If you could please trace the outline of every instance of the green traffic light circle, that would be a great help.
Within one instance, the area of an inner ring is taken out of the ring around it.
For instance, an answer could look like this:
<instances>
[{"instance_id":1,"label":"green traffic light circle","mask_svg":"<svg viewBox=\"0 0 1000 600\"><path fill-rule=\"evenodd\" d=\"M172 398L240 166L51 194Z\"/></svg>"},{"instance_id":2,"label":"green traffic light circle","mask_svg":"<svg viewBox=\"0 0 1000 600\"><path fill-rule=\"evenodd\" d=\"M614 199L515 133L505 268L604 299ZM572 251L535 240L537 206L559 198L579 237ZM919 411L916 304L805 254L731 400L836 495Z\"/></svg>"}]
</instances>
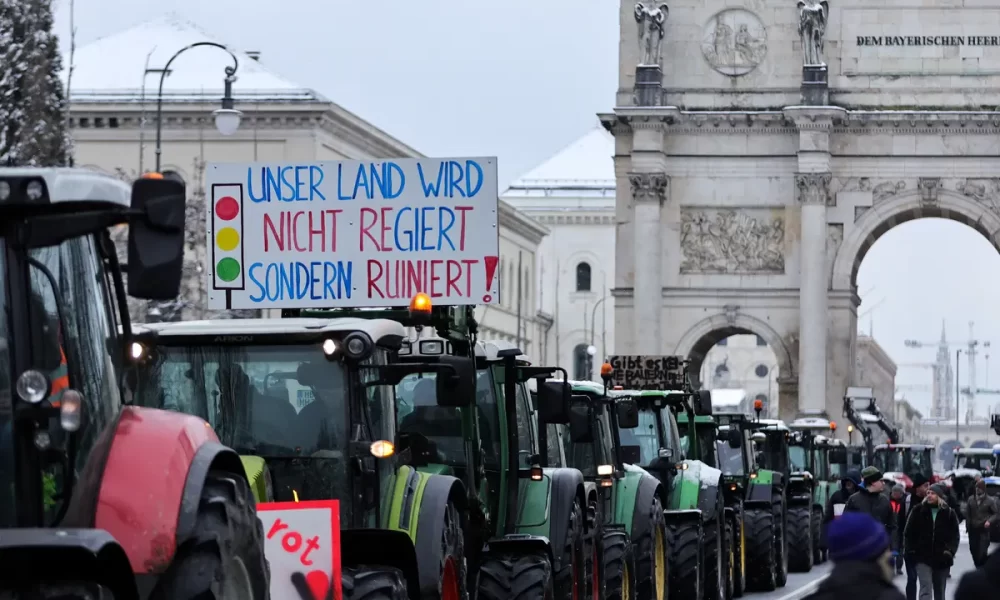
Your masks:
<instances>
[{"instance_id":1,"label":"green traffic light circle","mask_svg":"<svg viewBox=\"0 0 1000 600\"><path fill-rule=\"evenodd\" d=\"M219 279L225 282L231 282L237 279L241 273L241 267L238 261L231 257L227 257L220 260L216 266L216 273Z\"/></svg>"}]
</instances>

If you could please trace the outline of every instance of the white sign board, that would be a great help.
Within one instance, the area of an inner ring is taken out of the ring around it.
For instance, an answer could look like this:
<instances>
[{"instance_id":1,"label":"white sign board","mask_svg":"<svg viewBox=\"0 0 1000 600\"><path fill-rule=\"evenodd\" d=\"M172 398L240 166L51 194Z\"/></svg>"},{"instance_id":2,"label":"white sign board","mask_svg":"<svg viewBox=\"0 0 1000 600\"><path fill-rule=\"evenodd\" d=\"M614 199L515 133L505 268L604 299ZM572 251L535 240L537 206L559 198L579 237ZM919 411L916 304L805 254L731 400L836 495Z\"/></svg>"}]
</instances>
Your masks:
<instances>
[{"instance_id":1,"label":"white sign board","mask_svg":"<svg viewBox=\"0 0 1000 600\"><path fill-rule=\"evenodd\" d=\"M496 158L457 158L453 159L398 159L375 162L343 161L283 164L255 163L213 163L206 168L207 242L207 285L210 309L326 308L407 306L414 295L425 292L437 303L451 305L496 304L499 298L499 234Z\"/></svg>"},{"instance_id":2,"label":"white sign board","mask_svg":"<svg viewBox=\"0 0 1000 600\"><path fill-rule=\"evenodd\" d=\"M265 535L265 555L270 565L271 577L270 593L272 598L286 600L342 600L339 507L337 500L319 501L264 503L257 505L258 515L262 522Z\"/></svg>"},{"instance_id":3,"label":"white sign board","mask_svg":"<svg viewBox=\"0 0 1000 600\"><path fill-rule=\"evenodd\" d=\"M837 503L833 505L834 515L835 517L839 517L843 514L846 504Z\"/></svg>"}]
</instances>

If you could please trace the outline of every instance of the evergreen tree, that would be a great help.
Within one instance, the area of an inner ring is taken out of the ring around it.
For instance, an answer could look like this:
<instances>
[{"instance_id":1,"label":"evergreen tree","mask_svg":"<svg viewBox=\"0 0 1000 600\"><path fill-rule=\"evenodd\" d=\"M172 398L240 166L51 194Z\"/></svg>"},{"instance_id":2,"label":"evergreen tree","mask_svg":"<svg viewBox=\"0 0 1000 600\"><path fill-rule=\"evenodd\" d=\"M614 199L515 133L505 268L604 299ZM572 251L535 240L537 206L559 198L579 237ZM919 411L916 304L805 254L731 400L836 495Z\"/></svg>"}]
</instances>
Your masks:
<instances>
[{"instance_id":1,"label":"evergreen tree","mask_svg":"<svg viewBox=\"0 0 1000 600\"><path fill-rule=\"evenodd\" d=\"M65 126L66 99L59 75L62 65L57 38L52 30L53 20L51 0L0 0L0 166L57 166L69 164L70 146Z\"/></svg>"}]
</instances>

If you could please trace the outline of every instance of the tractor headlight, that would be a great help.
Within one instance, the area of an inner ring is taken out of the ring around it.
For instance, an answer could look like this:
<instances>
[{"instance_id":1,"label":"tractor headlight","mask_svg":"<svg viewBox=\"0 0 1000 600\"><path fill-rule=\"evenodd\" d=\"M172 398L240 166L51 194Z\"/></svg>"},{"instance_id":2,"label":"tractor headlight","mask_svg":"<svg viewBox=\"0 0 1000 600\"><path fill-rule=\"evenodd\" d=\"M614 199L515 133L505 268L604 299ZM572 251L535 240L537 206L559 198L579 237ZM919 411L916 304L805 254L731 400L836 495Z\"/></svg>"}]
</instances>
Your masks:
<instances>
[{"instance_id":1,"label":"tractor headlight","mask_svg":"<svg viewBox=\"0 0 1000 600\"><path fill-rule=\"evenodd\" d=\"M605 477L612 476L614 472L614 468L613 465L597 465L597 472L598 476Z\"/></svg>"},{"instance_id":2,"label":"tractor headlight","mask_svg":"<svg viewBox=\"0 0 1000 600\"><path fill-rule=\"evenodd\" d=\"M50 388L50 381L44 374L36 370L26 370L18 378L16 382L16 392L19 398L24 401L33 404L37 404L43 401L48 395Z\"/></svg>"},{"instance_id":3,"label":"tractor headlight","mask_svg":"<svg viewBox=\"0 0 1000 600\"><path fill-rule=\"evenodd\" d=\"M373 343L369 336L360 332L356 332L348 335L344 340L344 345L347 357L353 360L364 360L371 352L373 347Z\"/></svg>"}]
</instances>

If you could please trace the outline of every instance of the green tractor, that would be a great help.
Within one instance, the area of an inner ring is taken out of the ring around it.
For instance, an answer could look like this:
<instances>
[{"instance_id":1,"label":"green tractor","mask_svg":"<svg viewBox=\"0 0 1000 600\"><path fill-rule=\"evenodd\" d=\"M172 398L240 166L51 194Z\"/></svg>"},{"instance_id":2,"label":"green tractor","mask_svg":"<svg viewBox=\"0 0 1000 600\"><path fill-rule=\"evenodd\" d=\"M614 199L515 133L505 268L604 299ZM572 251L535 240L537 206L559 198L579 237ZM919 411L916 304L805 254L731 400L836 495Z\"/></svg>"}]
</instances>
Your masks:
<instances>
[{"instance_id":1,"label":"green tractor","mask_svg":"<svg viewBox=\"0 0 1000 600\"><path fill-rule=\"evenodd\" d=\"M711 398L707 392L672 391L617 391L617 402L634 401L639 413L637 428L619 428L620 443L628 454L636 455L632 447L637 447L639 459L637 464L657 477L663 485L664 496L661 500L666 508L666 517L670 532L668 566L670 594L685 598L705 598L709 600L727 600L734 595L734 549L735 513L732 507L726 507L722 472L699 458L699 433L708 434L713 444L715 439L714 425L709 432L691 431L694 440L687 453L683 447L675 413L683 413L688 421L702 417L711 417Z\"/></svg>"},{"instance_id":2,"label":"green tractor","mask_svg":"<svg viewBox=\"0 0 1000 600\"><path fill-rule=\"evenodd\" d=\"M814 564L821 564L824 559L822 527L826 502L839 486L830 482L829 456L827 450L829 438L819 433L835 431L835 424L826 419L815 417L795 419L788 427L792 431L786 438L788 443L789 469L787 490L788 508L788 519L789 569L796 572L808 572Z\"/></svg>"},{"instance_id":3,"label":"green tractor","mask_svg":"<svg viewBox=\"0 0 1000 600\"><path fill-rule=\"evenodd\" d=\"M754 420L742 413L715 413L715 419L719 427L719 439L725 442L717 444L720 467L728 487L727 494L741 498L743 531L742 545L746 559L741 575L745 578L745 589L749 591L771 591L786 584L788 569L786 486L785 470L766 468L774 463L766 458L777 436L769 436L763 429L770 428L780 431L776 426ZM784 448L787 464L787 444Z\"/></svg>"},{"instance_id":4,"label":"green tractor","mask_svg":"<svg viewBox=\"0 0 1000 600\"><path fill-rule=\"evenodd\" d=\"M621 598L664 598L667 593L668 528L662 501L664 494L663 486L658 479L637 465L639 461L638 448L622 446L616 432L622 428L629 429L638 426L638 414L634 403L617 403L604 385L586 381L573 381L572 385L572 404L569 424L556 428L557 438L563 443L562 453L568 466L580 469L589 480L595 481L602 490L601 520L608 531L620 531L625 534L604 542L606 564L609 551L614 557L623 552L627 555L621 577L624 584L634 581L634 588L622 593ZM617 590L613 587L615 576L607 576L607 598L619 598ZM620 544L626 540L630 542L628 547L609 548L609 543ZM695 510L688 518L700 524L699 513Z\"/></svg>"}]
</instances>

